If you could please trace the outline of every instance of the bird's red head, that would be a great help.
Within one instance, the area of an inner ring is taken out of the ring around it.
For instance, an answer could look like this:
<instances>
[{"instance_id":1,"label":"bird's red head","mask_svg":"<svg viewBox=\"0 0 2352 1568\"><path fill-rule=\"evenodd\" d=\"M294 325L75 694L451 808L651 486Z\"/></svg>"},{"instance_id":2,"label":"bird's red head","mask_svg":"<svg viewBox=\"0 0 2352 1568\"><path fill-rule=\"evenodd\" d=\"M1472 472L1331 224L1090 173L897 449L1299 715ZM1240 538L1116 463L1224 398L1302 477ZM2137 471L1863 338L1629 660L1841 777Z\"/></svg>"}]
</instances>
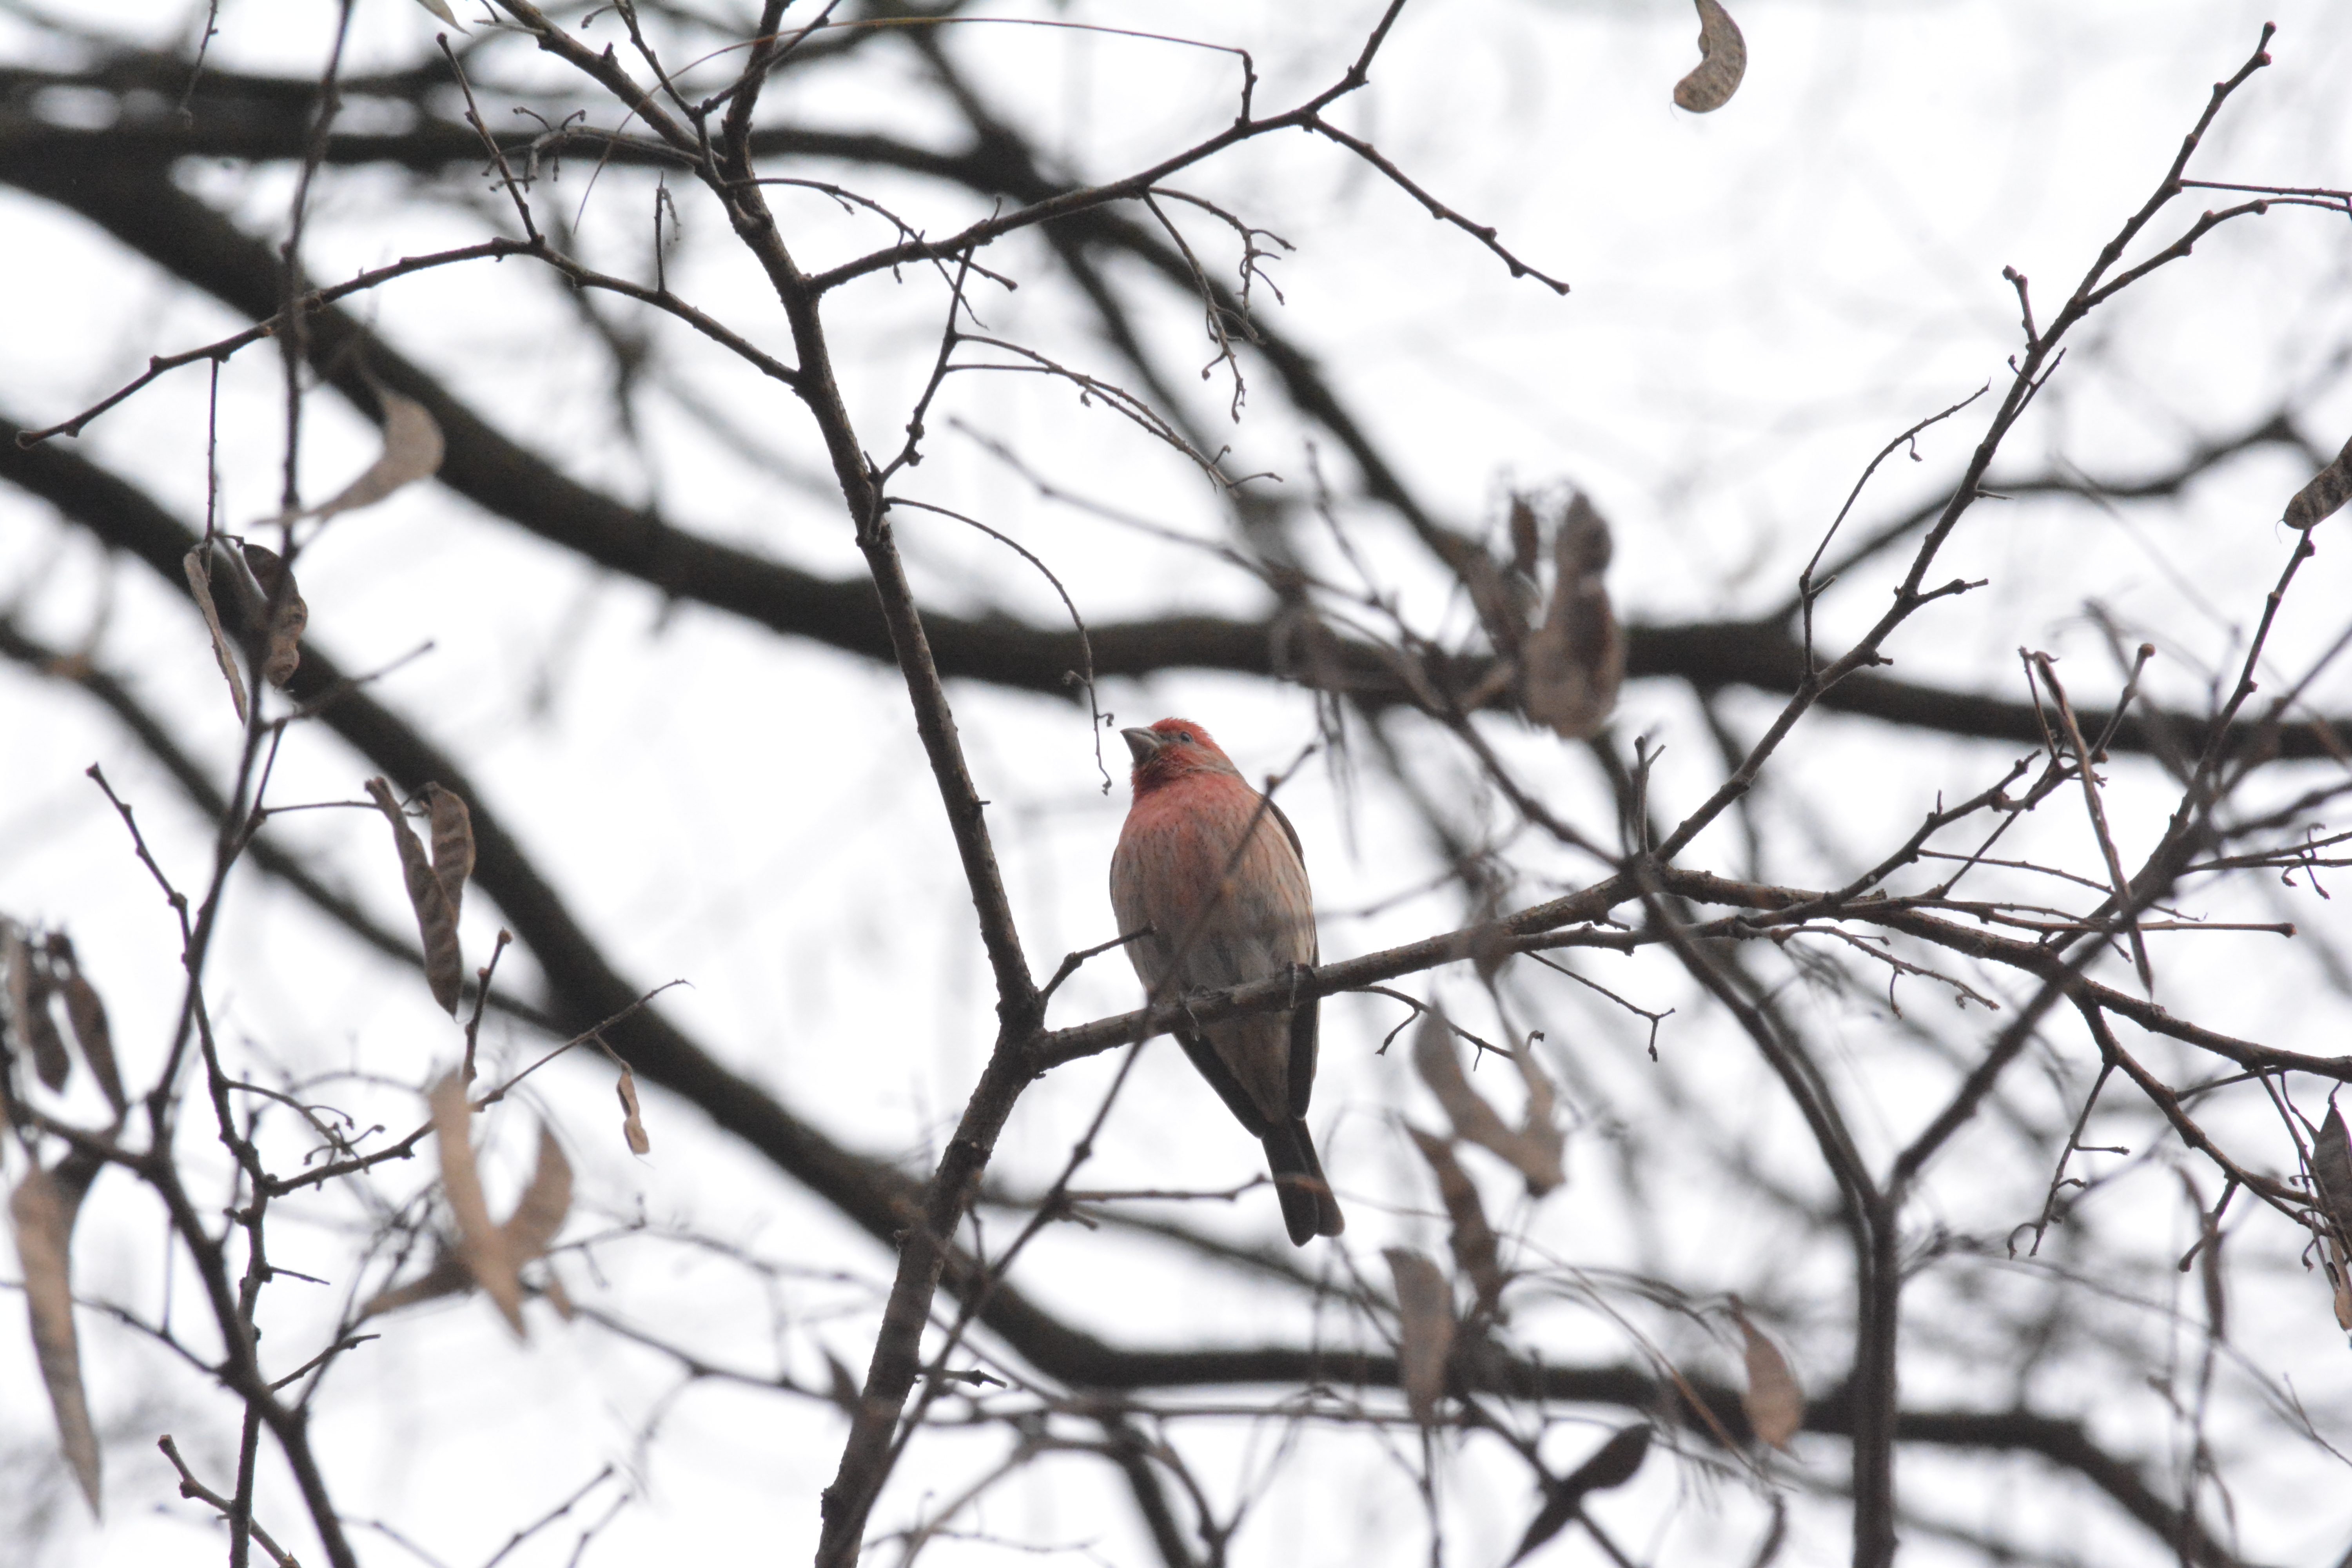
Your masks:
<instances>
[{"instance_id":1,"label":"bird's red head","mask_svg":"<svg viewBox=\"0 0 2352 1568\"><path fill-rule=\"evenodd\" d=\"M1190 775L1210 773L1240 776L1237 769L1203 728L1187 720L1168 717L1147 728L1132 728L1120 731L1135 761L1130 779L1135 795L1141 795Z\"/></svg>"}]
</instances>

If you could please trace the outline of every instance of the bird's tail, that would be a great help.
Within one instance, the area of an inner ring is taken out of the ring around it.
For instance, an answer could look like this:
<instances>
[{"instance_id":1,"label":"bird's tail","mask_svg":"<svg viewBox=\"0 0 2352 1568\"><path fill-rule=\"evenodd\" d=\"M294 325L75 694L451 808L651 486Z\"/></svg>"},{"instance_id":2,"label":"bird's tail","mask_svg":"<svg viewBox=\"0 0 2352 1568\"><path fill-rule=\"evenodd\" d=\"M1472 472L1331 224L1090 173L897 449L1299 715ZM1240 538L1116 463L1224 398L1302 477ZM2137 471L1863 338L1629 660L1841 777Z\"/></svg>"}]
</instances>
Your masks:
<instances>
[{"instance_id":1,"label":"bird's tail","mask_svg":"<svg viewBox=\"0 0 2352 1568\"><path fill-rule=\"evenodd\" d=\"M1293 1119L1266 1133L1262 1140L1290 1238L1296 1246L1304 1246L1316 1235L1337 1236L1344 1229L1345 1220L1322 1169L1304 1119Z\"/></svg>"}]
</instances>

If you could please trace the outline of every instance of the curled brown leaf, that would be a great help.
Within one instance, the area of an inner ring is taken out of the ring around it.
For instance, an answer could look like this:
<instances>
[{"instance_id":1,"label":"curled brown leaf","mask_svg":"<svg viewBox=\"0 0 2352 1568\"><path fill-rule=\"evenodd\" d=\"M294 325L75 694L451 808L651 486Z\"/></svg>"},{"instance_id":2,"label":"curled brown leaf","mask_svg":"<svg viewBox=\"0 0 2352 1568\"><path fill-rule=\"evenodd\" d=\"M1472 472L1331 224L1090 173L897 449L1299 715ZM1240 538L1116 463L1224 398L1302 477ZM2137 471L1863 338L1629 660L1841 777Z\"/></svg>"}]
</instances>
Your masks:
<instances>
[{"instance_id":1,"label":"curled brown leaf","mask_svg":"<svg viewBox=\"0 0 2352 1568\"><path fill-rule=\"evenodd\" d=\"M509 1257L517 1266L542 1258L569 1215L574 1180L569 1163L552 1131L542 1124L537 1159L531 1178L512 1215L503 1225Z\"/></svg>"},{"instance_id":2,"label":"curled brown leaf","mask_svg":"<svg viewBox=\"0 0 2352 1568\"><path fill-rule=\"evenodd\" d=\"M42 961L39 945L20 927L12 921L0 924L0 963L5 966L7 1028L29 1054L40 1081L54 1092L62 1089L69 1075L71 1061L50 1009L54 984Z\"/></svg>"},{"instance_id":3,"label":"curled brown leaf","mask_svg":"<svg viewBox=\"0 0 2352 1568\"><path fill-rule=\"evenodd\" d=\"M1729 100L1740 84L1748 60L1743 35L1717 0L1695 0L1701 26L1698 41L1702 55L1701 63L1676 84L1673 97L1678 106L1696 114L1713 111Z\"/></svg>"},{"instance_id":4,"label":"curled brown leaf","mask_svg":"<svg viewBox=\"0 0 2352 1568\"><path fill-rule=\"evenodd\" d=\"M362 1320L430 1300L469 1292L475 1281L464 1264L453 1254L444 1254L421 1276L406 1284L380 1292L362 1306L358 1315Z\"/></svg>"},{"instance_id":5,"label":"curled brown leaf","mask_svg":"<svg viewBox=\"0 0 2352 1568\"><path fill-rule=\"evenodd\" d=\"M62 1451L95 1517L100 1510L100 1457L82 1382L70 1287L70 1234L79 1190L68 1191L36 1163L11 1195L9 1205L35 1352L53 1407Z\"/></svg>"},{"instance_id":6,"label":"curled brown leaf","mask_svg":"<svg viewBox=\"0 0 2352 1568\"><path fill-rule=\"evenodd\" d=\"M210 634L216 662L231 691L233 702L241 726L249 721L246 691L232 656L229 644L210 585L209 544L202 542L188 552L183 560L184 571L193 596Z\"/></svg>"},{"instance_id":7,"label":"curled brown leaf","mask_svg":"<svg viewBox=\"0 0 2352 1568\"><path fill-rule=\"evenodd\" d=\"M1391 1268L1400 1311L1399 1376L1414 1419L1425 1426L1435 1423L1437 1404L1444 1394L1446 1372L1456 1329L1451 1287L1435 1263L1411 1248L1390 1247L1383 1254Z\"/></svg>"},{"instance_id":8,"label":"curled brown leaf","mask_svg":"<svg viewBox=\"0 0 2352 1568\"><path fill-rule=\"evenodd\" d=\"M26 1039L39 1079L53 1091L62 1089L70 1074L71 1058L57 1026L51 1004L56 991L49 978L36 969L29 975L26 1010L22 1016Z\"/></svg>"},{"instance_id":9,"label":"curled brown leaf","mask_svg":"<svg viewBox=\"0 0 2352 1568\"><path fill-rule=\"evenodd\" d=\"M58 985L79 1051L107 1100L119 1117L127 1110L127 1101L112 1045L110 1022L101 998L80 969L73 945L65 932L52 933L47 944L52 964L61 976Z\"/></svg>"},{"instance_id":10,"label":"curled brown leaf","mask_svg":"<svg viewBox=\"0 0 2352 1568\"><path fill-rule=\"evenodd\" d=\"M436 871L417 837L408 824L386 780L379 777L367 781L367 792L389 821L404 871L407 893L417 919L424 949L425 974L435 1000L455 1017L462 993L463 971L456 913Z\"/></svg>"},{"instance_id":11,"label":"curled brown leaf","mask_svg":"<svg viewBox=\"0 0 2352 1568\"><path fill-rule=\"evenodd\" d=\"M1613 710L1624 674L1627 647L1604 583L1612 548L1608 524L1580 492L1565 508L1554 537L1556 574L1544 623L1524 641L1520 701L1528 717L1569 739L1585 739L1597 732Z\"/></svg>"},{"instance_id":12,"label":"curled brown leaf","mask_svg":"<svg viewBox=\"0 0 2352 1568\"><path fill-rule=\"evenodd\" d=\"M521 1312L521 1289L507 1232L490 1222L470 1142L471 1109L465 1084L454 1070L436 1082L428 1096L438 1152L444 1194L458 1229L457 1257L478 1285L488 1294L519 1338L528 1336Z\"/></svg>"},{"instance_id":13,"label":"curled brown leaf","mask_svg":"<svg viewBox=\"0 0 2352 1568\"><path fill-rule=\"evenodd\" d=\"M1806 1408L1803 1395L1780 1350L1751 1324L1744 1311L1736 1311L1736 1319L1744 1337L1747 1385L1742 1394L1742 1405L1751 1430L1761 1443L1786 1450L1790 1440L1802 1426Z\"/></svg>"},{"instance_id":14,"label":"curled brown leaf","mask_svg":"<svg viewBox=\"0 0 2352 1568\"><path fill-rule=\"evenodd\" d=\"M1479 1311L1496 1319L1503 1317L1499 1299L1507 1279L1499 1264L1497 1237L1485 1214L1476 1188L1454 1155L1449 1142L1409 1124L1406 1130L1435 1175L1450 1220L1449 1244L1459 1270L1472 1281Z\"/></svg>"},{"instance_id":15,"label":"curled brown leaf","mask_svg":"<svg viewBox=\"0 0 2352 1568\"><path fill-rule=\"evenodd\" d=\"M1564 1137L1550 1121L1553 1089L1526 1047L1513 1054L1529 1096L1524 1126L1515 1131L1471 1086L1463 1071L1450 1028L1441 1014L1431 1008L1416 1032L1413 1047L1414 1067L1446 1111L1457 1138L1481 1145L1514 1165L1525 1179L1531 1195L1542 1196L1563 1184Z\"/></svg>"},{"instance_id":16,"label":"curled brown leaf","mask_svg":"<svg viewBox=\"0 0 2352 1568\"><path fill-rule=\"evenodd\" d=\"M271 685L283 689L299 666L299 640L307 626L308 609L290 572L277 552L249 542L241 545L245 561L262 594L262 616L267 621L262 673Z\"/></svg>"},{"instance_id":17,"label":"curled brown leaf","mask_svg":"<svg viewBox=\"0 0 2352 1568\"><path fill-rule=\"evenodd\" d=\"M2346 1121L2333 1100L2312 1144L2311 1163L2317 1195L2324 1213L2348 1247L2352 1247L2352 1136L2347 1136Z\"/></svg>"},{"instance_id":18,"label":"curled brown leaf","mask_svg":"<svg viewBox=\"0 0 2352 1568\"><path fill-rule=\"evenodd\" d=\"M1533 502L1528 496L1514 494L1508 514L1508 529L1512 548L1512 569L1523 578L1532 581L1538 571L1540 548L1539 524Z\"/></svg>"},{"instance_id":19,"label":"curled brown leaf","mask_svg":"<svg viewBox=\"0 0 2352 1568\"><path fill-rule=\"evenodd\" d=\"M1457 563L1460 578L1497 655L1507 661L1520 658L1527 614L1514 587L1483 549L1474 547L1465 552Z\"/></svg>"},{"instance_id":20,"label":"curled brown leaf","mask_svg":"<svg viewBox=\"0 0 2352 1568\"><path fill-rule=\"evenodd\" d=\"M642 1122L637 1090L633 1072L624 1065L616 1087L616 1092L625 1111L624 1132L629 1148L634 1154L645 1155L650 1152L649 1138Z\"/></svg>"},{"instance_id":21,"label":"curled brown leaf","mask_svg":"<svg viewBox=\"0 0 2352 1568\"><path fill-rule=\"evenodd\" d=\"M2310 480L2287 504L2284 519L2290 527L2306 531L2342 508L2352 497L2352 439L2347 441L2336 458Z\"/></svg>"},{"instance_id":22,"label":"curled brown leaf","mask_svg":"<svg viewBox=\"0 0 2352 1568\"><path fill-rule=\"evenodd\" d=\"M127 1110L127 1099L114 1054L107 1014L97 991L77 967L67 974L62 987L67 1012L82 1055L105 1098L119 1117Z\"/></svg>"},{"instance_id":23,"label":"curled brown leaf","mask_svg":"<svg viewBox=\"0 0 2352 1568\"><path fill-rule=\"evenodd\" d=\"M406 485L436 473L444 458L444 435L431 415L420 403L381 388L376 394L385 414L383 451L373 464L331 500L310 510L309 515L320 521L378 502Z\"/></svg>"},{"instance_id":24,"label":"curled brown leaf","mask_svg":"<svg viewBox=\"0 0 2352 1568\"><path fill-rule=\"evenodd\" d=\"M431 831L432 866L454 920L461 910L465 886L474 868L477 855L467 805L459 795L437 783L427 783L423 793L427 802Z\"/></svg>"}]
</instances>

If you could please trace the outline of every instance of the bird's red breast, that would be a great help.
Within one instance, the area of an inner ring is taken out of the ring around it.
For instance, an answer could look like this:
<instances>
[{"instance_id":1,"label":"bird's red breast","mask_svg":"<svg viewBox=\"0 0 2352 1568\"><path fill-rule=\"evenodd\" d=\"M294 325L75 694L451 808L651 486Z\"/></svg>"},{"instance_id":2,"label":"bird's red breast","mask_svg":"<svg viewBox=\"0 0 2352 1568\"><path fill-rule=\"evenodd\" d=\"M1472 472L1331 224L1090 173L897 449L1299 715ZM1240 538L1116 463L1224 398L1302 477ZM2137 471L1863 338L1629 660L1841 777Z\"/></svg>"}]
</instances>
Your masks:
<instances>
[{"instance_id":1,"label":"bird's red breast","mask_svg":"<svg viewBox=\"0 0 2352 1568\"><path fill-rule=\"evenodd\" d=\"M1197 724L1171 718L1131 735L1138 752L1133 801L1111 864L1110 892L1122 933L1150 930L1128 948L1138 974L1156 997L1226 987L1316 962L1318 952L1310 888L1293 829ZM1229 1020L1202 1031L1269 1121L1287 1121L1290 1019L1287 1012Z\"/></svg>"}]
</instances>

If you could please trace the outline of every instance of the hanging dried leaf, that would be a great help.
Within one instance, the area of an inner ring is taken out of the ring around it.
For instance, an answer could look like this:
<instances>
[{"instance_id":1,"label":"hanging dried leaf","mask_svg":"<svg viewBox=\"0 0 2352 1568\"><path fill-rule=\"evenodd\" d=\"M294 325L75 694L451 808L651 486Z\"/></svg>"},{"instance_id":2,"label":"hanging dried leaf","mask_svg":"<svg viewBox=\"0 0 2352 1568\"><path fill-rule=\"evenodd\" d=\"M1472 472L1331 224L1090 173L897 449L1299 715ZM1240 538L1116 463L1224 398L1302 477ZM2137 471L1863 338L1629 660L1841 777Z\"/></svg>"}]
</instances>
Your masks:
<instances>
[{"instance_id":1,"label":"hanging dried leaf","mask_svg":"<svg viewBox=\"0 0 2352 1568\"><path fill-rule=\"evenodd\" d=\"M1515 1132L1469 1084L1462 1069L1450 1028L1433 1008L1426 1014L1414 1037L1413 1058L1416 1069L1445 1110L1458 1138L1483 1146L1516 1166L1527 1182L1531 1195L1541 1196L1562 1184L1564 1138L1549 1122L1551 1087L1524 1050L1514 1053L1529 1091L1528 1125Z\"/></svg>"},{"instance_id":2,"label":"hanging dried leaf","mask_svg":"<svg viewBox=\"0 0 2352 1568\"><path fill-rule=\"evenodd\" d=\"M1627 643L1606 591L1605 574L1612 549L1608 525L1580 492L1567 506L1554 536L1556 576L1544 623L1525 640L1520 700L1528 717L1569 739L1585 739L1597 732L1612 711L1624 674Z\"/></svg>"},{"instance_id":3,"label":"hanging dried leaf","mask_svg":"<svg viewBox=\"0 0 2352 1568\"><path fill-rule=\"evenodd\" d=\"M11 1195L9 1209L21 1268L34 1349L55 1414L62 1451L95 1516L100 1508L100 1457L82 1383L71 1298L69 1237L79 1193L65 1194L49 1173L35 1164Z\"/></svg>"},{"instance_id":4,"label":"hanging dried leaf","mask_svg":"<svg viewBox=\"0 0 2352 1568\"><path fill-rule=\"evenodd\" d=\"M458 1228L457 1255L473 1279L491 1298L519 1337L528 1337L521 1313L521 1290L506 1232L490 1223L470 1142L471 1109L461 1077L453 1071L433 1086L429 1098L439 1155L444 1193Z\"/></svg>"},{"instance_id":5,"label":"hanging dried leaf","mask_svg":"<svg viewBox=\"0 0 2352 1568\"><path fill-rule=\"evenodd\" d=\"M624 1133L629 1148L635 1155L647 1155L650 1151L649 1139L642 1121L636 1087L632 1070L624 1066L615 1089L625 1111Z\"/></svg>"},{"instance_id":6,"label":"hanging dried leaf","mask_svg":"<svg viewBox=\"0 0 2352 1568\"><path fill-rule=\"evenodd\" d=\"M1503 660L1517 660L1520 656L1527 612L1518 602L1519 596L1482 547L1466 548L1457 560L1458 574L1495 650Z\"/></svg>"},{"instance_id":7,"label":"hanging dried leaf","mask_svg":"<svg viewBox=\"0 0 2352 1568\"><path fill-rule=\"evenodd\" d=\"M1805 1399L1779 1348L1752 1326L1743 1311L1736 1315L1744 1338L1747 1383L1741 1400L1752 1433L1764 1444L1786 1450L1793 1435L1801 1428L1805 1414Z\"/></svg>"},{"instance_id":8,"label":"hanging dried leaf","mask_svg":"<svg viewBox=\"0 0 2352 1568\"><path fill-rule=\"evenodd\" d=\"M417 837L410 827L386 780L379 777L367 781L367 792L390 822L405 878L407 893L417 918L424 948L426 979L436 1001L455 1017L462 991L463 970L456 915L442 885Z\"/></svg>"},{"instance_id":9,"label":"hanging dried leaf","mask_svg":"<svg viewBox=\"0 0 2352 1568\"><path fill-rule=\"evenodd\" d=\"M63 995L68 1018L82 1056L106 1099L118 1116L127 1111L127 1099L111 1044L110 1023L100 997L77 966L68 970L63 984Z\"/></svg>"},{"instance_id":10,"label":"hanging dried leaf","mask_svg":"<svg viewBox=\"0 0 2352 1568\"><path fill-rule=\"evenodd\" d=\"M299 666L299 644L308 621L307 605L281 558L275 552L247 542L242 547L245 560L262 593L268 622L262 673L271 685L283 689Z\"/></svg>"},{"instance_id":11,"label":"hanging dried leaf","mask_svg":"<svg viewBox=\"0 0 2352 1568\"><path fill-rule=\"evenodd\" d=\"M31 955L26 932L13 921L0 916L0 1006L5 1006L5 1014L0 1014L0 1031L21 1040L27 1026L23 1022L29 996Z\"/></svg>"},{"instance_id":12,"label":"hanging dried leaf","mask_svg":"<svg viewBox=\"0 0 2352 1568\"><path fill-rule=\"evenodd\" d=\"M1578 1469L1549 1487L1545 1504L1528 1527L1509 1563L1516 1563L1557 1534L1578 1512L1586 1495L1622 1485L1638 1472L1651 1443L1652 1430L1647 1425L1619 1429Z\"/></svg>"},{"instance_id":13,"label":"hanging dried leaf","mask_svg":"<svg viewBox=\"0 0 2352 1568\"><path fill-rule=\"evenodd\" d=\"M461 910L465 886L475 867L476 852L468 806L456 793L436 783L427 783L424 791L430 816L433 868L454 920Z\"/></svg>"},{"instance_id":14,"label":"hanging dried leaf","mask_svg":"<svg viewBox=\"0 0 2352 1568\"><path fill-rule=\"evenodd\" d=\"M359 1315L362 1320L430 1300L470 1292L475 1283L465 1265L453 1253L440 1256L426 1273L407 1284L381 1292L362 1306Z\"/></svg>"},{"instance_id":15,"label":"hanging dried leaf","mask_svg":"<svg viewBox=\"0 0 2352 1568\"><path fill-rule=\"evenodd\" d=\"M1497 1113L1470 1087L1463 1072L1450 1027L1436 1008L1426 1010L1416 1030L1412 1053L1415 1068L1446 1111L1457 1136L1493 1148L1497 1142L1507 1142L1511 1133Z\"/></svg>"},{"instance_id":16,"label":"hanging dried leaf","mask_svg":"<svg viewBox=\"0 0 2352 1568\"><path fill-rule=\"evenodd\" d=\"M2348 440L2336 458L2310 480L2288 503L2284 515L2287 526L2306 531L2334 513L2352 499L2352 440Z\"/></svg>"},{"instance_id":17,"label":"hanging dried leaf","mask_svg":"<svg viewBox=\"0 0 2352 1568\"><path fill-rule=\"evenodd\" d=\"M419 0L420 5L437 18L457 28L462 33L468 30L455 16L446 0Z\"/></svg>"},{"instance_id":18,"label":"hanging dried leaf","mask_svg":"<svg viewBox=\"0 0 2352 1568\"><path fill-rule=\"evenodd\" d=\"M503 1226L509 1256L516 1266L542 1258L566 1219L572 1195L573 1174L561 1146L551 1131L542 1124L537 1160L532 1176L514 1212Z\"/></svg>"},{"instance_id":19,"label":"hanging dried leaf","mask_svg":"<svg viewBox=\"0 0 2352 1568\"><path fill-rule=\"evenodd\" d=\"M1741 31L1716 0L1695 0L1701 25L1698 41L1703 56L1700 64L1677 83L1673 94L1675 104L1696 114L1713 111L1730 99L1741 82L1748 60Z\"/></svg>"},{"instance_id":20,"label":"hanging dried leaf","mask_svg":"<svg viewBox=\"0 0 2352 1568\"><path fill-rule=\"evenodd\" d=\"M1537 574L1540 550L1539 524L1533 502L1528 496L1514 494L1508 515L1508 528L1512 549L1513 571L1531 582Z\"/></svg>"},{"instance_id":21,"label":"hanging dried leaf","mask_svg":"<svg viewBox=\"0 0 2352 1568\"><path fill-rule=\"evenodd\" d=\"M400 395L379 389L377 395L385 415L383 449L376 461L347 488L328 501L310 510L309 515L320 521L373 504L410 483L434 475L441 465L444 453L444 435L429 412L421 405Z\"/></svg>"},{"instance_id":22,"label":"hanging dried leaf","mask_svg":"<svg viewBox=\"0 0 2352 1568\"><path fill-rule=\"evenodd\" d=\"M1425 1426L1435 1423L1437 1404L1444 1393L1446 1370L1456 1329L1451 1287L1435 1263L1411 1248L1392 1247L1383 1251L1392 1275L1400 1314L1400 1378L1414 1419Z\"/></svg>"},{"instance_id":23,"label":"hanging dried leaf","mask_svg":"<svg viewBox=\"0 0 2352 1568\"><path fill-rule=\"evenodd\" d=\"M1528 1181L1531 1195L1539 1196L1564 1184L1565 1132L1555 1124L1556 1089L1535 1058L1533 1037L1518 1046L1512 1054L1528 1094L1521 1127L1517 1135L1520 1152L1515 1163Z\"/></svg>"},{"instance_id":24,"label":"hanging dried leaf","mask_svg":"<svg viewBox=\"0 0 2352 1568\"><path fill-rule=\"evenodd\" d=\"M1459 1270L1474 1283L1478 1310L1498 1320L1503 1316L1498 1300L1506 1280L1497 1257L1497 1239L1485 1214L1475 1187L1464 1171L1446 1141L1409 1124L1406 1130L1434 1173L1451 1224L1449 1243Z\"/></svg>"},{"instance_id":25,"label":"hanging dried leaf","mask_svg":"<svg viewBox=\"0 0 2352 1568\"><path fill-rule=\"evenodd\" d=\"M71 1058L59 1032L50 1005L55 991L46 976L36 971L30 976L26 1011L22 1016L38 1079L53 1091L61 1090L70 1075Z\"/></svg>"},{"instance_id":26,"label":"hanging dried leaf","mask_svg":"<svg viewBox=\"0 0 2352 1568\"><path fill-rule=\"evenodd\" d=\"M249 721L247 698L211 589L207 543L199 543L184 556L184 571L194 599L210 634L216 662L229 687L240 726Z\"/></svg>"},{"instance_id":27,"label":"hanging dried leaf","mask_svg":"<svg viewBox=\"0 0 2352 1568\"><path fill-rule=\"evenodd\" d=\"M10 923L5 930L5 960L7 969L7 999L10 1030L29 1053L40 1081L53 1091L61 1090L69 1075L71 1060L50 1008L53 986L34 943L21 929Z\"/></svg>"},{"instance_id":28,"label":"hanging dried leaf","mask_svg":"<svg viewBox=\"0 0 2352 1568\"><path fill-rule=\"evenodd\" d=\"M2347 1248L2352 1248L2352 1136L2347 1136L2347 1123L2333 1100L2313 1143L2311 1163L2319 1203Z\"/></svg>"}]
</instances>

